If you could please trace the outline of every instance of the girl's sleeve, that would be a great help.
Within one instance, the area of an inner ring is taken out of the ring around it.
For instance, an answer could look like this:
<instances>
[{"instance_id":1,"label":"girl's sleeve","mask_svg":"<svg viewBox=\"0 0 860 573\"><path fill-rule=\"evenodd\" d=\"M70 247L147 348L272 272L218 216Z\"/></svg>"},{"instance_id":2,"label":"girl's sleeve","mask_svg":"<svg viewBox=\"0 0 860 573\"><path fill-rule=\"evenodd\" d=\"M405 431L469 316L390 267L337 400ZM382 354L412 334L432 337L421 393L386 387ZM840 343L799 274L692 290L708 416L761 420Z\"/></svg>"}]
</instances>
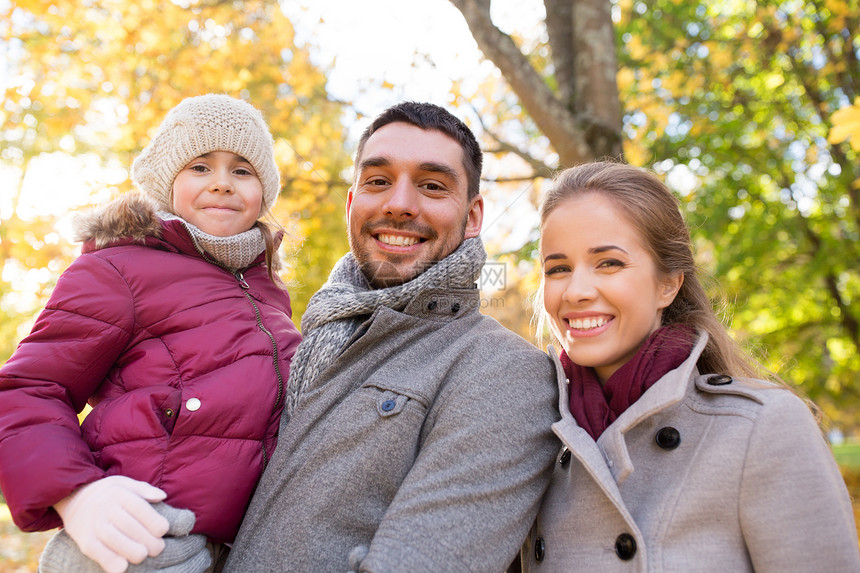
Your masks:
<instances>
[{"instance_id":1,"label":"girl's sleeve","mask_svg":"<svg viewBox=\"0 0 860 573\"><path fill-rule=\"evenodd\" d=\"M860 572L860 551L851 501L835 460L814 418L805 403L788 391L774 390L765 394L768 401L756 421L751 438L741 485L740 512L743 534L756 572L812 571L845 572Z\"/></svg>"},{"instance_id":2,"label":"girl's sleeve","mask_svg":"<svg viewBox=\"0 0 860 573\"><path fill-rule=\"evenodd\" d=\"M16 524L24 531L46 530L59 526L61 522L52 505L65 497L78 487L104 477L82 437L77 415L84 407L130 340L134 322L133 300L128 286L116 268L99 256L82 255L61 276L47 304L31 331L0 371L0 487Z\"/></svg>"}]
</instances>

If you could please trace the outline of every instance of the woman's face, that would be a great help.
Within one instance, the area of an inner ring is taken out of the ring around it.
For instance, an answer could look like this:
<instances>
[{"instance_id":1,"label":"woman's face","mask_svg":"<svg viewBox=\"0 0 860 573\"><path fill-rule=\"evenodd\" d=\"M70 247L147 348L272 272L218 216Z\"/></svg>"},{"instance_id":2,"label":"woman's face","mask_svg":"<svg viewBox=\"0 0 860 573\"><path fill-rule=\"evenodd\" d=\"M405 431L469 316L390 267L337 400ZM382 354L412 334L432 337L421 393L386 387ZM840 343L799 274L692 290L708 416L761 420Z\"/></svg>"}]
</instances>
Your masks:
<instances>
[{"instance_id":1,"label":"woman's face","mask_svg":"<svg viewBox=\"0 0 860 573\"><path fill-rule=\"evenodd\" d=\"M681 286L682 276L661 277L640 233L622 211L600 192L590 192L561 202L547 217L542 227L541 246L541 259L544 272L544 307L550 319L552 331L574 363L594 368L599 379L604 382L621 366L631 359L648 336L660 326L662 310L670 304Z\"/></svg>"}]
</instances>

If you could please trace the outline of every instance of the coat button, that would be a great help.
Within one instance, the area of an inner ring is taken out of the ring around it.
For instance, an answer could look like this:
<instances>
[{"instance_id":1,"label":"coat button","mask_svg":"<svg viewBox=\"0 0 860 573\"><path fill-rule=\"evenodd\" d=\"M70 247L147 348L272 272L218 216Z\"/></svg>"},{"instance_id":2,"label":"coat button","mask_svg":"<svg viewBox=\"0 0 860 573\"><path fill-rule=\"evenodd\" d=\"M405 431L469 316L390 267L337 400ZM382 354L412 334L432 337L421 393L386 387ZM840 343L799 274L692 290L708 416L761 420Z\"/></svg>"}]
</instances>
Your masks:
<instances>
[{"instance_id":1,"label":"coat button","mask_svg":"<svg viewBox=\"0 0 860 573\"><path fill-rule=\"evenodd\" d=\"M384 401L381 405L381 409L386 412L393 410L396 405L396 401L392 399L389 399Z\"/></svg>"},{"instance_id":2,"label":"coat button","mask_svg":"<svg viewBox=\"0 0 860 573\"><path fill-rule=\"evenodd\" d=\"M535 559L538 563L542 562L544 558L545 548L545 543L542 537L538 537L535 542L534 552Z\"/></svg>"},{"instance_id":3,"label":"coat button","mask_svg":"<svg viewBox=\"0 0 860 573\"><path fill-rule=\"evenodd\" d=\"M615 544L615 550L618 557L623 560L629 560L633 558L637 549L637 545L633 536L627 533L623 533L617 537Z\"/></svg>"},{"instance_id":4,"label":"coat button","mask_svg":"<svg viewBox=\"0 0 860 573\"><path fill-rule=\"evenodd\" d=\"M674 427L664 427L658 431L655 437L656 442L659 447L666 450L671 450L677 448L681 441L680 433Z\"/></svg>"},{"instance_id":5,"label":"coat button","mask_svg":"<svg viewBox=\"0 0 860 573\"><path fill-rule=\"evenodd\" d=\"M561 465L567 465L571 458L571 453L569 449L568 448L564 448L564 450L560 457L559 462Z\"/></svg>"},{"instance_id":6,"label":"coat button","mask_svg":"<svg viewBox=\"0 0 860 573\"><path fill-rule=\"evenodd\" d=\"M731 376L725 375L713 375L708 377L707 382L710 385L718 386L730 384L733 380Z\"/></svg>"},{"instance_id":7,"label":"coat button","mask_svg":"<svg viewBox=\"0 0 860 573\"><path fill-rule=\"evenodd\" d=\"M198 410L201 406L201 401L197 398L191 398L186 401L186 408L190 411L194 411Z\"/></svg>"},{"instance_id":8,"label":"coat button","mask_svg":"<svg viewBox=\"0 0 860 573\"><path fill-rule=\"evenodd\" d=\"M454 303L453 303L451 308L452 312L453 313L457 313L460 309L460 303L456 302Z\"/></svg>"}]
</instances>

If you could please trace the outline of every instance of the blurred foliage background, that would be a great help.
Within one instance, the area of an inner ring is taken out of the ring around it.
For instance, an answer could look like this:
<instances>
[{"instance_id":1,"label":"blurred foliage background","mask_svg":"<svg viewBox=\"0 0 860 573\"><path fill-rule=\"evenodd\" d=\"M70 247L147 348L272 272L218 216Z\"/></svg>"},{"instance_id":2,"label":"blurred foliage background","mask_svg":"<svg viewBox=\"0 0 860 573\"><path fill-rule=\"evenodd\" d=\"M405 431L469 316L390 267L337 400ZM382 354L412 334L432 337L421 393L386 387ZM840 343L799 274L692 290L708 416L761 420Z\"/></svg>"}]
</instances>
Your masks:
<instances>
[{"instance_id":1,"label":"blurred foliage background","mask_svg":"<svg viewBox=\"0 0 860 573\"><path fill-rule=\"evenodd\" d=\"M468 122L487 151L484 190L489 205L483 237L504 281L485 280L484 311L533 341L531 296L538 282L536 207L554 170L609 155L656 170L678 194L692 228L699 264L714 279L711 293L736 337L784 379L822 407L826 426L852 436L860 423L860 81L860 0L528 0L538 20L523 26L499 24L497 0L449 0L466 25L438 33L477 45L485 59L476 76L451 78L450 89L440 102ZM390 105L405 91L386 77L371 77L357 86L355 99L332 96L327 88L329 63L314 58L314 30L296 28L294 2L255 0L90 0L0 1L0 293L0 364L8 359L46 301L59 274L80 251L70 239L68 212L131 190L128 168L169 109L185 97L213 91L244 98L262 110L273 132L284 189L275 213L292 238L284 246L296 322L337 259L346 252L344 205L357 126L380 111L355 103L368 88L388 92ZM42 537L10 543L1 529L0 571L30 571ZM369 42L385 42L386 29L375 25L373 13L360 13ZM436 66L432 52L415 55L416 66ZM412 2L391 3L408 17ZM37 206L24 191L38 188ZM860 480L846 469L849 485Z\"/></svg>"}]
</instances>

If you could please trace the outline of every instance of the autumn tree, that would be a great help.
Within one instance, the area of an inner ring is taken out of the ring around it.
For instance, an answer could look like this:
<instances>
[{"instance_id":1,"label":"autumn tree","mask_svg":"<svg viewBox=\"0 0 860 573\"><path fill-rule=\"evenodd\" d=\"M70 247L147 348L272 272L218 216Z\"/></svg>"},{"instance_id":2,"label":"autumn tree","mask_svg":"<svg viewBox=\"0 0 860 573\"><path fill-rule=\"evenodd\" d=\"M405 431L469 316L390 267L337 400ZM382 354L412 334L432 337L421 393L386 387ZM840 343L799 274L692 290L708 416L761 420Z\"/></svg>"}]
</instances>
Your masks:
<instances>
[{"instance_id":1,"label":"autumn tree","mask_svg":"<svg viewBox=\"0 0 860 573\"><path fill-rule=\"evenodd\" d=\"M719 279L727 301L727 318L739 339L752 348L768 348L765 363L824 406L830 415L847 423L854 419L839 412L860 407L860 305L860 160L845 137L827 137L834 126L834 113L850 105L860 92L860 7L857 0L829 0L740 2L657 0L544 0L545 24L540 33L527 37L506 33L492 24L489 0L450 0L463 15L484 55L495 63L514 96L496 108L488 97L481 97L476 107L488 135L487 150L521 157L519 177L544 176L554 168L617 153L617 148L591 142L611 142L617 133L628 162L654 168L679 192L693 232L701 265ZM512 132L511 121L518 113L528 138ZM613 121L607 109L622 101L623 109ZM535 244L530 242L519 253L532 259ZM540 135L549 145L525 145Z\"/></svg>"},{"instance_id":2,"label":"autumn tree","mask_svg":"<svg viewBox=\"0 0 860 573\"><path fill-rule=\"evenodd\" d=\"M168 110L185 97L209 92L224 93L246 99L263 111L273 133L284 188L275 215L288 229L288 278L297 322L309 297L325 279L335 259L347 250L342 206L345 189L341 175L349 163L341 122L342 106L326 97L324 73L310 62L308 51L295 46L292 26L275 2L202 0L162 3L115 0L101 2L45 1L18 2L7 7L2 19L0 43L6 55L9 79L0 116L1 164L20 175L11 205L4 205L0 250L0 311L6 312L15 286L7 282L4 265L19 264L33 270L50 266L52 281L75 254L68 243L45 249L51 221L21 221L15 205L35 159L51 153L79 156L96 153L102 165L119 165L128 169L134 157L147 143ZM0 362L11 353L9 328L20 316L0 316ZM108 195L129 191L129 177L108 186Z\"/></svg>"},{"instance_id":3,"label":"autumn tree","mask_svg":"<svg viewBox=\"0 0 860 573\"><path fill-rule=\"evenodd\" d=\"M614 31L611 16L611 3L605 0L545 0L546 11L551 17L545 18L546 45L529 53L522 51L523 40L499 30L491 21L491 0L451 0L453 5L462 13L480 49L498 67L530 118L541 132L551 141L558 158L557 166L568 166L606 156L620 156L622 149L621 109L616 81L617 68ZM556 165L548 166L532 156L527 156L537 175L548 175ZM491 130L501 150L529 155Z\"/></svg>"}]
</instances>

